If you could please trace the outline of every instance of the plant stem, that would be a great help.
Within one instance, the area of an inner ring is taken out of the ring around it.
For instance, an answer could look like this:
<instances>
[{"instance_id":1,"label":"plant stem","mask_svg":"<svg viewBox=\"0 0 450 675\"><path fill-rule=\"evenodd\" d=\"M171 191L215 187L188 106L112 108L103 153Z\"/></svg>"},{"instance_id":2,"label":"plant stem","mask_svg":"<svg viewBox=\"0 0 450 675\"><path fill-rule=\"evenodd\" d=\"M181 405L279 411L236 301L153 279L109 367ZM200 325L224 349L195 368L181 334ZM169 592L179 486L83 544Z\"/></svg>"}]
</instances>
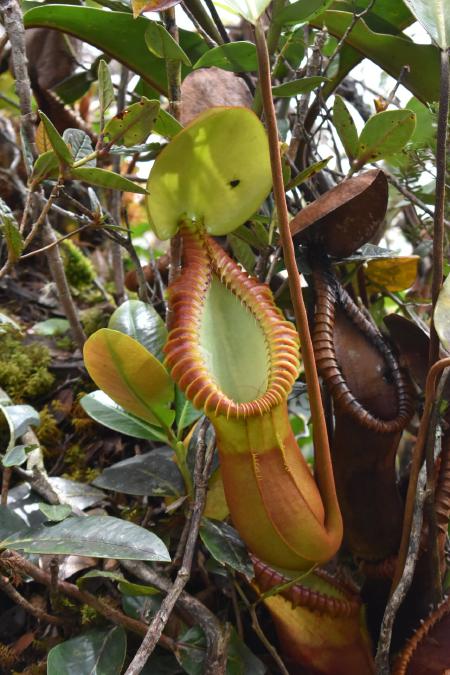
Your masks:
<instances>
[{"instance_id":1,"label":"plant stem","mask_svg":"<svg viewBox=\"0 0 450 675\"><path fill-rule=\"evenodd\" d=\"M317 473L317 480L324 504L325 512L325 527L328 532L342 532L342 521L336 495L325 416L322 404L320 386L315 363L314 353L295 255L294 247L289 227L289 216L286 202L279 145L277 124L271 88L270 62L263 28L259 20L255 27L256 46L258 55L259 75L264 112L268 131L270 157L272 169L274 196L285 263L288 276L291 297L301 344L301 349L310 404Z\"/></svg>"},{"instance_id":2,"label":"plant stem","mask_svg":"<svg viewBox=\"0 0 450 675\"><path fill-rule=\"evenodd\" d=\"M194 17L199 24L212 40L219 45L223 43L222 36L208 13L205 9L201 1L202 0L184 0L183 5L186 5L189 11Z\"/></svg>"},{"instance_id":3,"label":"plant stem","mask_svg":"<svg viewBox=\"0 0 450 675\"><path fill-rule=\"evenodd\" d=\"M432 298L432 315L430 337L429 368L439 359L439 339L434 326L434 310L442 286L443 272L444 242L444 222L445 208L446 150L449 104L449 60L450 50L441 50L440 87L440 95L437 134L436 167L437 171L434 222L433 255Z\"/></svg>"}]
</instances>

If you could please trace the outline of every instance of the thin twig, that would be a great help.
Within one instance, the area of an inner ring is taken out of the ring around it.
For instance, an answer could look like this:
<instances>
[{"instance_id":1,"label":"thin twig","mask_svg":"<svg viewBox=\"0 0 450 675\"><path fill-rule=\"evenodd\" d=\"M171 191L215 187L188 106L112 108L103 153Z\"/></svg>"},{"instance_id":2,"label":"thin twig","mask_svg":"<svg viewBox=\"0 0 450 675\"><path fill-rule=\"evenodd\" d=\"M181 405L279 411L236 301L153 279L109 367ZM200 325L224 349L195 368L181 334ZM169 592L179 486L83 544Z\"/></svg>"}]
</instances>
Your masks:
<instances>
[{"instance_id":1,"label":"thin twig","mask_svg":"<svg viewBox=\"0 0 450 675\"><path fill-rule=\"evenodd\" d=\"M188 518L189 528L182 563L172 587L167 594L149 627L148 632L124 675L137 675L141 672L157 643L179 597L189 579L202 515L205 506L209 471L213 453L210 448L208 453L205 438L206 434L207 424L199 432L194 471L194 497Z\"/></svg>"},{"instance_id":2,"label":"thin twig","mask_svg":"<svg viewBox=\"0 0 450 675\"><path fill-rule=\"evenodd\" d=\"M64 619L49 614L37 606L33 605L20 594L15 587L0 574L0 588L16 605L21 607L28 613L34 616L41 621L44 621L52 625L61 626L67 625L68 621Z\"/></svg>"},{"instance_id":3,"label":"thin twig","mask_svg":"<svg viewBox=\"0 0 450 675\"><path fill-rule=\"evenodd\" d=\"M278 137L277 121L272 97L270 67L269 57L263 29L259 20L255 27L255 34L259 68L259 77L269 140L269 147L273 181L273 189L283 253L288 276L291 298L299 334L304 367L310 403L319 490L323 500L326 515L324 527L332 540L340 541L342 533L342 521L336 495L325 417L322 405L320 386L316 368L314 353L296 260L294 247L289 227L289 216L286 202Z\"/></svg>"},{"instance_id":4,"label":"thin twig","mask_svg":"<svg viewBox=\"0 0 450 675\"><path fill-rule=\"evenodd\" d=\"M393 624L399 608L410 587L413 577L417 558L419 550L423 516L423 505L425 497L426 470L424 465L419 474L412 517L412 525L408 545L406 562L400 579L386 607L382 623L375 662L377 675L390 675L389 655L391 642Z\"/></svg>"},{"instance_id":5,"label":"thin twig","mask_svg":"<svg viewBox=\"0 0 450 675\"><path fill-rule=\"evenodd\" d=\"M146 624L130 617L101 600L87 591L81 590L75 585L63 580L57 580L57 587L58 591L74 599L83 604L87 604L95 609L106 618L116 625L120 625L134 633L141 636L146 634L147 628ZM49 574L15 552L9 551L5 551L0 557L0 561L4 560L15 568L25 573L48 588L52 587L52 580ZM174 641L166 636L161 636L159 643L163 646L173 651L175 646Z\"/></svg>"},{"instance_id":6,"label":"thin twig","mask_svg":"<svg viewBox=\"0 0 450 675\"><path fill-rule=\"evenodd\" d=\"M77 309L74 303L67 279L61 254L57 245L46 250L46 254L50 271L58 293L58 297L70 326L73 336L75 342L82 351L86 338L83 328L80 321ZM55 233L47 218L46 220L43 231L45 245L54 244L57 240Z\"/></svg>"},{"instance_id":7,"label":"thin twig","mask_svg":"<svg viewBox=\"0 0 450 675\"><path fill-rule=\"evenodd\" d=\"M430 368L439 358L440 342L434 324L434 311L442 285L444 256L444 224L446 187L445 183L446 173L446 149L448 129L449 95L450 78L449 63L450 50L441 50L440 87L440 94L437 133L436 167L437 171L435 201L433 248L432 291L432 304L433 310L430 331L430 340L429 363Z\"/></svg>"}]
</instances>

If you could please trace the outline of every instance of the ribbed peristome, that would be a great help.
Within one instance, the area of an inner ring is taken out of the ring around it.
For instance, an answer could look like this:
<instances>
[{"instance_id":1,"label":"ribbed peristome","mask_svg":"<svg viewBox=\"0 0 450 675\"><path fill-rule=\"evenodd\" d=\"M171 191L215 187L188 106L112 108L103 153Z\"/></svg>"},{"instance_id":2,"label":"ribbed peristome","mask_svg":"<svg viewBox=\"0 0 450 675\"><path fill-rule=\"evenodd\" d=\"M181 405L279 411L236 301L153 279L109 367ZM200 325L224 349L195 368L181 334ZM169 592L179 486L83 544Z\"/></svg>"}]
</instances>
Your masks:
<instances>
[{"instance_id":1,"label":"ribbed peristome","mask_svg":"<svg viewBox=\"0 0 450 675\"><path fill-rule=\"evenodd\" d=\"M286 400L299 372L299 341L297 333L292 324L285 320L274 302L269 286L257 282L239 267L216 242L194 225L181 227L183 266L181 274L169 289L169 301L172 314L168 341L165 347L166 361L172 376L180 388L197 408L201 408L210 416L224 415L228 418L243 418L262 415ZM214 276L234 294L253 315L264 335L268 362L268 379L266 391L255 399L247 402L235 402L224 393L205 363L199 342L200 327L206 295Z\"/></svg>"}]
</instances>

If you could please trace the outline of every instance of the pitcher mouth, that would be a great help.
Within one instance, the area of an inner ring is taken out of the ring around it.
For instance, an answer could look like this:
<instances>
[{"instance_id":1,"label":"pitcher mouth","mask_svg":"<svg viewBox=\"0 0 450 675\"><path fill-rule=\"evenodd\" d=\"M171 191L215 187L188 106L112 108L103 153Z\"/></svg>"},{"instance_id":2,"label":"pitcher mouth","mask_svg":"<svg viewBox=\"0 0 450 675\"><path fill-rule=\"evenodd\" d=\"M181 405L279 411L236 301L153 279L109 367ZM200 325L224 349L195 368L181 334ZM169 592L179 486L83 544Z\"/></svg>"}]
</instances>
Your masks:
<instances>
[{"instance_id":1,"label":"pitcher mouth","mask_svg":"<svg viewBox=\"0 0 450 675\"><path fill-rule=\"evenodd\" d=\"M201 408L210 415L240 418L263 415L286 399L299 373L299 340L294 326L284 319L274 302L269 288L250 277L210 238L195 225L184 225L181 229L183 244L183 272L169 290L169 299L172 312L171 328L165 349L166 361L173 378L181 389L197 408Z\"/></svg>"}]
</instances>

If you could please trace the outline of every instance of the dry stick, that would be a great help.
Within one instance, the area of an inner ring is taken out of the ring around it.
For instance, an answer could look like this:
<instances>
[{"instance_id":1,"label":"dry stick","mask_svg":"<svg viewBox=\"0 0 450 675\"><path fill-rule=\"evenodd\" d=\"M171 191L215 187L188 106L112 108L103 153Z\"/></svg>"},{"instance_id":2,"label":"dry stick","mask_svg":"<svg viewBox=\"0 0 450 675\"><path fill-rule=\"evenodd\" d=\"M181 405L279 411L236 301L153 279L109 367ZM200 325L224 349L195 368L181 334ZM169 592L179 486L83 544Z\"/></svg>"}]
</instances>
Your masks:
<instances>
[{"instance_id":1,"label":"dry stick","mask_svg":"<svg viewBox=\"0 0 450 675\"><path fill-rule=\"evenodd\" d=\"M189 526L189 531L186 542L182 563L172 587L166 596L151 623L144 639L128 668L125 675L139 675L156 645L176 603L184 587L189 580L202 514L205 506L210 464L212 460L214 446L208 448L209 452L207 453L205 440L207 424L199 432L194 471L194 498L188 518Z\"/></svg>"},{"instance_id":2,"label":"dry stick","mask_svg":"<svg viewBox=\"0 0 450 675\"><path fill-rule=\"evenodd\" d=\"M375 663L377 675L390 675L390 671L389 657L393 624L399 608L411 584L414 575L415 565L419 551L423 517L423 505L425 497L426 470L423 466L420 472L415 495L412 518L411 535L408 542L407 559L402 576L391 597L386 607L381 627Z\"/></svg>"},{"instance_id":3,"label":"dry stick","mask_svg":"<svg viewBox=\"0 0 450 675\"><path fill-rule=\"evenodd\" d=\"M265 117L268 131L270 156L273 180L273 189L285 264L287 270L291 297L301 344L301 349L309 397L313 427L313 435L317 466L317 478L325 509L325 526L328 532L337 532L342 529L342 521L337 502L325 417L322 405L320 387L315 363L313 346L309 330L307 315L301 288L300 276L297 267L294 247L289 228L289 218L285 196L282 168L278 140L278 132L271 88L270 63L263 29L259 20L255 27L256 46L258 55L259 75Z\"/></svg>"},{"instance_id":4,"label":"dry stick","mask_svg":"<svg viewBox=\"0 0 450 675\"><path fill-rule=\"evenodd\" d=\"M25 32L22 14L19 3L15 0L0 0L0 9L3 15L5 30L10 42L13 68L16 82L16 91L20 102L21 118L21 130L25 161L28 174L31 168L27 159L30 152L35 155L37 154L34 139L33 116L31 98L31 88L28 73L25 43Z\"/></svg>"},{"instance_id":5,"label":"dry stick","mask_svg":"<svg viewBox=\"0 0 450 675\"><path fill-rule=\"evenodd\" d=\"M12 468L8 467L3 467L2 478L1 492L0 503L2 506L6 506L8 501L8 496L9 488L12 472Z\"/></svg>"},{"instance_id":6,"label":"dry stick","mask_svg":"<svg viewBox=\"0 0 450 675\"><path fill-rule=\"evenodd\" d=\"M119 306L128 298L125 290L124 271L122 256L122 249L120 245L117 241L112 241L111 248L111 253L113 269L113 275L116 294L116 301ZM117 97L117 109L120 111L125 108L126 100L126 93L129 76L128 68L122 65L120 80ZM121 212L122 196L119 190L114 190L111 194L111 214L117 226L121 224ZM117 155L113 157L112 165L113 171L120 173L120 156Z\"/></svg>"},{"instance_id":7,"label":"dry stick","mask_svg":"<svg viewBox=\"0 0 450 675\"><path fill-rule=\"evenodd\" d=\"M120 625L134 633L141 636L146 634L147 628L146 624L127 616L120 611L110 606L87 591L80 590L77 586L66 581L58 580L57 585L57 590L81 603L91 606L106 618L116 625ZM3 560L14 568L24 572L38 582L49 588L52 586L52 580L50 574L42 570L38 567L15 552L7 551L0 556L0 561ZM174 641L166 636L161 636L160 643L163 646L173 651L175 647Z\"/></svg>"},{"instance_id":8,"label":"dry stick","mask_svg":"<svg viewBox=\"0 0 450 675\"><path fill-rule=\"evenodd\" d=\"M194 597L183 591L178 598L177 605L181 610L190 616L195 625L199 625L205 634L207 647L204 665L205 673L223 674L225 668L227 641L221 623L209 609ZM136 578L157 588L163 592L169 593L172 586L171 582L143 563L132 561L121 561L121 566Z\"/></svg>"},{"instance_id":9,"label":"dry stick","mask_svg":"<svg viewBox=\"0 0 450 675\"><path fill-rule=\"evenodd\" d=\"M434 222L433 255L432 296L433 313L431 322L430 339L429 366L433 365L439 358L439 339L434 326L434 309L442 286L443 272L445 193L447 129L449 106L449 60L450 50L441 50L440 87L440 93L437 136L436 169L437 169Z\"/></svg>"},{"instance_id":10,"label":"dry stick","mask_svg":"<svg viewBox=\"0 0 450 675\"><path fill-rule=\"evenodd\" d=\"M412 525L416 499L417 484L420 471L423 461L435 396L437 384L445 368L450 367L450 358L445 358L437 362L431 367L427 377L425 393L425 400L424 409L420 423L417 440L414 448L410 471L403 523L402 535L399 550L396 569L391 588L391 594L394 592L401 579L407 558L410 534Z\"/></svg>"},{"instance_id":11,"label":"dry stick","mask_svg":"<svg viewBox=\"0 0 450 675\"><path fill-rule=\"evenodd\" d=\"M0 589L17 605L23 608L28 613L34 616L38 619L46 622L52 625L61 626L67 625L68 621L62 618L48 614L47 612L32 604L22 596L12 584L12 583L6 580L0 572Z\"/></svg>"},{"instance_id":12,"label":"dry stick","mask_svg":"<svg viewBox=\"0 0 450 675\"><path fill-rule=\"evenodd\" d=\"M86 340L86 336L83 329L71 294L64 268L63 262L59 248L55 246L46 250L46 256L52 277L57 289L59 300L63 308L68 321L76 344L81 351ZM54 244L57 240L55 233L47 218L43 230L44 245Z\"/></svg>"}]
</instances>

